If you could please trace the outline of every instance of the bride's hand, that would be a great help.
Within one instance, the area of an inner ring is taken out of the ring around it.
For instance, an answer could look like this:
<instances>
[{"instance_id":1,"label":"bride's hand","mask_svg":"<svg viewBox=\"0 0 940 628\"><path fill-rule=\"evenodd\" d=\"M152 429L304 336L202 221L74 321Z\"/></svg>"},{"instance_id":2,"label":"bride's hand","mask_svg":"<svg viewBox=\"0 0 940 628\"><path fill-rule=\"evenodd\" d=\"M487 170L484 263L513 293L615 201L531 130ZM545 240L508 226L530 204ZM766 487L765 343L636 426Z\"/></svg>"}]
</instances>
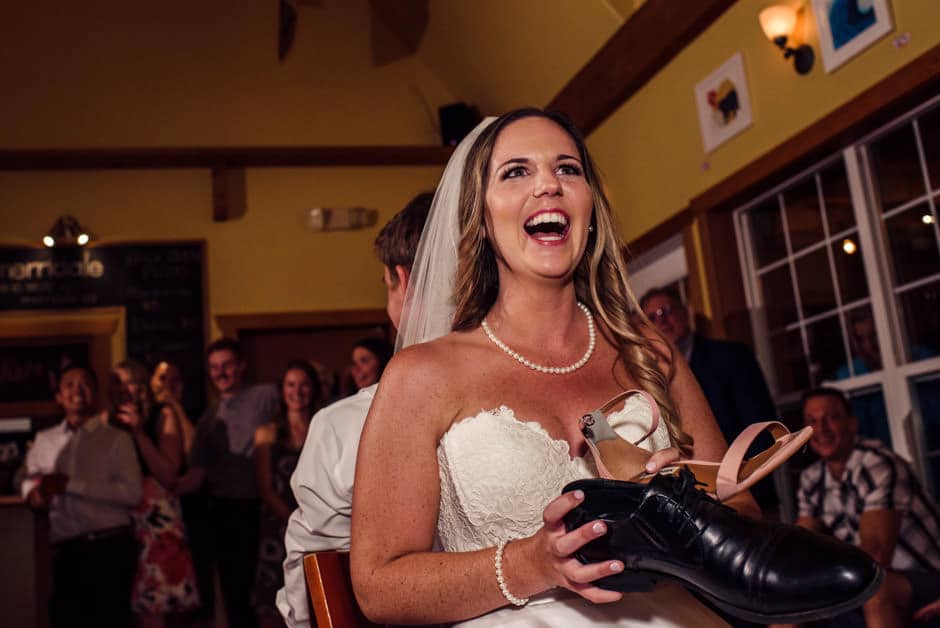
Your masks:
<instances>
[{"instance_id":1,"label":"bride's hand","mask_svg":"<svg viewBox=\"0 0 940 628\"><path fill-rule=\"evenodd\" d=\"M646 473L656 473L665 467L680 460L680 452L678 448L674 447L664 449L660 450L653 453L647 461L644 469Z\"/></svg>"},{"instance_id":2,"label":"bride's hand","mask_svg":"<svg viewBox=\"0 0 940 628\"><path fill-rule=\"evenodd\" d=\"M593 586L591 582L612 574L622 572L624 567L621 561L614 560L584 565L572 554L585 544L605 534L608 528L603 521L590 522L570 532L566 531L563 517L584 500L583 491L577 490L562 495L550 502L543 511L543 526L535 536L536 550L542 560L543 571L553 584L570 590L595 603L613 602L622 599L622 593L606 590Z\"/></svg>"}]
</instances>

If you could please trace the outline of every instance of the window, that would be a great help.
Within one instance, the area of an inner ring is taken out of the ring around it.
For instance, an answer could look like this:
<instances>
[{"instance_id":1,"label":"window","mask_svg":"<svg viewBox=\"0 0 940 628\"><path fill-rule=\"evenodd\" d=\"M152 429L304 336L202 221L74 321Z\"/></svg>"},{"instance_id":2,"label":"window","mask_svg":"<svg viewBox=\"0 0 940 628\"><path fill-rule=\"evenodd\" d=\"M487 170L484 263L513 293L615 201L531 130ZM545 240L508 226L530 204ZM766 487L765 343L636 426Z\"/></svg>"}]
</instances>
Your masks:
<instances>
[{"instance_id":1,"label":"window","mask_svg":"<svg viewBox=\"0 0 940 628\"><path fill-rule=\"evenodd\" d=\"M777 402L786 411L798 404L800 393L810 386L833 385L847 391L864 435L880 438L913 463L936 494L940 486L940 314L940 236L937 207L940 202L940 101L939 97L842 151L815 165L736 210L735 222L749 307L752 311L758 350Z\"/></svg>"}]
</instances>

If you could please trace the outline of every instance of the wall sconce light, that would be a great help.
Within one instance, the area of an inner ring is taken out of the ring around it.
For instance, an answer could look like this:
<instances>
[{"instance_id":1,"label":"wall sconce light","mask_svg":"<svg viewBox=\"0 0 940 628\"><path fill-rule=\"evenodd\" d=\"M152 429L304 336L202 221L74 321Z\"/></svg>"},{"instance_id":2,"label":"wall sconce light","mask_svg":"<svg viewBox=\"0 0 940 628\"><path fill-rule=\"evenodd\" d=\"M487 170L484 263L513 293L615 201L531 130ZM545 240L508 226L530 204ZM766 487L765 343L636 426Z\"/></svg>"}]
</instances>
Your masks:
<instances>
[{"instance_id":1,"label":"wall sconce light","mask_svg":"<svg viewBox=\"0 0 940 628\"><path fill-rule=\"evenodd\" d=\"M766 36L783 51L786 59L793 58L795 68L798 74L807 74L813 67L815 55L811 46L804 44L796 48L787 46L788 39L792 36L797 20L797 12L793 7L784 5L775 5L763 9L759 15L760 24Z\"/></svg>"},{"instance_id":2,"label":"wall sconce light","mask_svg":"<svg viewBox=\"0 0 940 628\"><path fill-rule=\"evenodd\" d=\"M50 248L58 246L84 246L91 240L91 236L87 229L81 225L75 217L71 215L63 215L58 218L46 235L42 237L42 242L46 247Z\"/></svg>"},{"instance_id":3,"label":"wall sconce light","mask_svg":"<svg viewBox=\"0 0 940 628\"><path fill-rule=\"evenodd\" d=\"M374 226L377 222L378 216L378 210L359 207L340 209L312 208L305 211L307 225L310 230L316 231L358 230Z\"/></svg>"}]
</instances>

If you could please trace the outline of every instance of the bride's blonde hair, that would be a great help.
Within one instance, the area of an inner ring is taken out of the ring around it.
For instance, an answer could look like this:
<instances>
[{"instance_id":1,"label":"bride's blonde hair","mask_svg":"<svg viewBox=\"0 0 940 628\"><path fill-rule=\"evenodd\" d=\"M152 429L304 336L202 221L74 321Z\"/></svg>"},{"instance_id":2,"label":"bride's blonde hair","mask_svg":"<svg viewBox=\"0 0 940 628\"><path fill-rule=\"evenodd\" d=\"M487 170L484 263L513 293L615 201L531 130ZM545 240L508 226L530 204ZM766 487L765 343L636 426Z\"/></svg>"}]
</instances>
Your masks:
<instances>
[{"instance_id":1,"label":"bride's blonde hair","mask_svg":"<svg viewBox=\"0 0 940 628\"><path fill-rule=\"evenodd\" d=\"M667 389L674 374L674 355L670 344L663 339L663 346L669 347L667 373L662 373L656 360L662 353L631 321L631 309L642 311L628 283L623 243L614 224L609 204L595 165L577 128L564 115L531 107L507 112L482 131L470 150L462 176L459 207L460 234L454 298L456 309L452 327L454 331L472 329L478 327L497 298L499 284L496 255L484 232L485 197L493 148L502 130L515 121L531 117L541 117L554 122L570 135L578 149L586 180L592 190L593 204L592 231L589 235L585 251L574 273L574 280L577 298L588 306L604 323L619 351L619 356L628 372L659 404L672 441L686 454L691 452L692 440L681 428L675 405Z\"/></svg>"}]
</instances>

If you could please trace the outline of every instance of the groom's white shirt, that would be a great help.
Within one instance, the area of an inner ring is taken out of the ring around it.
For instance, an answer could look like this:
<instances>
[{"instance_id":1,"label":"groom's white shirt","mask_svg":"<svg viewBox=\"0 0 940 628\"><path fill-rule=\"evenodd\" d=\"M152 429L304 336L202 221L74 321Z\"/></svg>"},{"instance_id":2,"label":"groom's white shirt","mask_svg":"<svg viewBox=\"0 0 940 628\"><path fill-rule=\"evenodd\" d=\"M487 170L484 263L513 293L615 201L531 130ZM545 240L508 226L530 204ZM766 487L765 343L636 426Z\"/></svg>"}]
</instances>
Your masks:
<instances>
[{"instance_id":1,"label":"groom's white shirt","mask_svg":"<svg viewBox=\"0 0 940 628\"><path fill-rule=\"evenodd\" d=\"M291 479L291 487L298 506L290 517L285 536L284 587L277 592L276 605L289 628L309 627L311 623L303 566L303 554L319 551L339 550L348 551L350 546L351 505L357 452L362 429L378 384L368 387L317 412L313 417L299 461Z\"/></svg>"}]
</instances>

